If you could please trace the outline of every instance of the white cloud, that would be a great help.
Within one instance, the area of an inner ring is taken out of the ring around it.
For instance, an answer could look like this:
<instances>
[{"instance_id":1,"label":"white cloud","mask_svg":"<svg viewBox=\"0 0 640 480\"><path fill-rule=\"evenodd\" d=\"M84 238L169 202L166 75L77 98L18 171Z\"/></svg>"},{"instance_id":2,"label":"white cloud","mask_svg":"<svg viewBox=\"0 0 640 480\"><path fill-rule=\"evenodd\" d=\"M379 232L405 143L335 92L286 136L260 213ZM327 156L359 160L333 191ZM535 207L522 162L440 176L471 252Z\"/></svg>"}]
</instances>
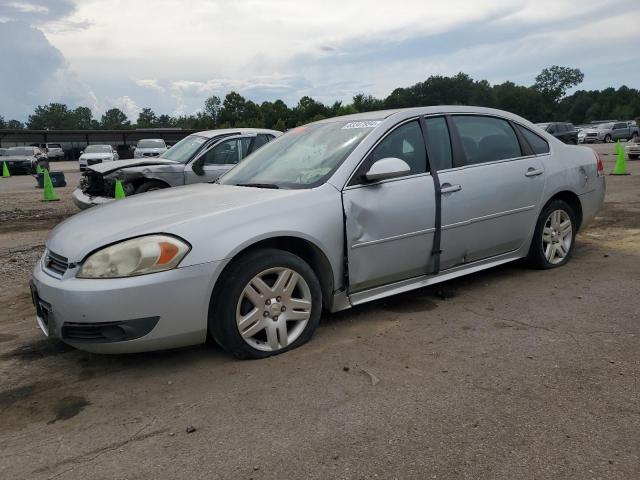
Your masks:
<instances>
[{"instance_id":1,"label":"white cloud","mask_svg":"<svg viewBox=\"0 0 640 480\"><path fill-rule=\"evenodd\" d=\"M142 108L136 104L136 102L128 96L122 96L113 101L108 108L118 108L126 114L129 120L134 124Z\"/></svg>"}]
</instances>

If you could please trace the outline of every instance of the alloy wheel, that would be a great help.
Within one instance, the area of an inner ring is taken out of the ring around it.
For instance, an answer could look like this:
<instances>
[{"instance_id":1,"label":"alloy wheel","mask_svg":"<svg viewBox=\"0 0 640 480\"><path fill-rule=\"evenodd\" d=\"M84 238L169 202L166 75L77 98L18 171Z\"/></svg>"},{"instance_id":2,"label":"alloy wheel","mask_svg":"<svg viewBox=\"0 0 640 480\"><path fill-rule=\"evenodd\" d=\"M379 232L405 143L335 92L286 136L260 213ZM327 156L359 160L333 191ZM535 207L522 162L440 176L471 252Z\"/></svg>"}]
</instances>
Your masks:
<instances>
[{"instance_id":1,"label":"alloy wheel","mask_svg":"<svg viewBox=\"0 0 640 480\"><path fill-rule=\"evenodd\" d=\"M561 263L567 256L570 250L573 239L573 230L571 218L566 211L558 209L552 212L548 217L544 224L542 236L542 247L546 260L551 264L555 265Z\"/></svg>"},{"instance_id":2,"label":"alloy wheel","mask_svg":"<svg viewBox=\"0 0 640 480\"><path fill-rule=\"evenodd\" d=\"M284 349L299 338L304 330L311 316L312 306L312 300L310 288L304 278L297 272L289 268L275 267L263 271L254 276L244 288L237 303L236 312L236 322L239 333L245 342L257 350L272 352Z\"/></svg>"}]
</instances>

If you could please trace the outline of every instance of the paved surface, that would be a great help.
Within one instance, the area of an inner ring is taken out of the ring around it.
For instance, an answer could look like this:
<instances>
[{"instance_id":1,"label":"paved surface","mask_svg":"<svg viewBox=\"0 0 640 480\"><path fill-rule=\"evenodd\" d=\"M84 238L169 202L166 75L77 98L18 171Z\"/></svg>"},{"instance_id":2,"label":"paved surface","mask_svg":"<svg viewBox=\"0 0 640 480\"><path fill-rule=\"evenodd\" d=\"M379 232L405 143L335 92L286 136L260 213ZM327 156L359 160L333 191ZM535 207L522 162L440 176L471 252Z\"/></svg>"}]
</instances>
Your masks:
<instances>
[{"instance_id":1,"label":"paved surface","mask_svg":"<svg viewBox=\"0 0 640 480\"><path fill-rule=\"evenodd\" d=\"M28 270L40 250L45 230L29 230L32 218L5 219L0 247L0 371L0 479L72 478L121 479L151 478L236 479L328 478L557 479L640 479L640 299L640 161L630 165L631 177L608 177L607 205L595 222L578 236L574 257L564 268L542 272L513 264L325 317L313 341L295 351L264 361L238 362L210 345L176 351L113 357L86 354L43 338L35 326L27 288ZM27 208L0 183L0 213ZM597 146L604 153L607 172L613 168L612 146ZM29 210L46 216L52 207L66 211L62 202ZM20 244L36 245L33 255L15 253Z\"/></svg>"}]
</instances>

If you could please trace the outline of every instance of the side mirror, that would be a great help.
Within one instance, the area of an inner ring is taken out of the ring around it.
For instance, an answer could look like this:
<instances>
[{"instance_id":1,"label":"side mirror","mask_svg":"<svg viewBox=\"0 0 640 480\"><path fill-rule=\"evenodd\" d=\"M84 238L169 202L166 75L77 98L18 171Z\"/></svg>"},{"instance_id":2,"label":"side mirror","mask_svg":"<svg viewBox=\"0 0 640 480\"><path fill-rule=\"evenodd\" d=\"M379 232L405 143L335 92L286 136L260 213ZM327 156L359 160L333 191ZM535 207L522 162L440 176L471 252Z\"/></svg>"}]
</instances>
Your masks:
<instances>
[{"instance_id":1,"label":"side mirror","mask_svg":"<svg viewBox=\"0 0 640 480\"><path fill-rule=\"evenodd\" d=\"M81 156L84 152L82 149L80 152L80 154Z\"/></svg>"},{"instance_id":2,"label":"side mirror","mask_svg":"<svg viewBox=\"0 0 640 480\"><path fill-rule=\"evenodd\" d=\"M390 157L377 160L373 164L365 174L366 180L370 182L395 178L407 175L411 170L408 164L399 158Z\"/></svg>"},{"instance_id":3,"label":"side mirror","mask_svg":"<svg viewBox=\"0 0 640 480\"><path fill-rule=\"evenodd\" d=\"M203 167L204 161L203 155L197 159L192 162L192 169L195 174L200 176L204 175L205 172Z\"/></svg>"}]
</instances>

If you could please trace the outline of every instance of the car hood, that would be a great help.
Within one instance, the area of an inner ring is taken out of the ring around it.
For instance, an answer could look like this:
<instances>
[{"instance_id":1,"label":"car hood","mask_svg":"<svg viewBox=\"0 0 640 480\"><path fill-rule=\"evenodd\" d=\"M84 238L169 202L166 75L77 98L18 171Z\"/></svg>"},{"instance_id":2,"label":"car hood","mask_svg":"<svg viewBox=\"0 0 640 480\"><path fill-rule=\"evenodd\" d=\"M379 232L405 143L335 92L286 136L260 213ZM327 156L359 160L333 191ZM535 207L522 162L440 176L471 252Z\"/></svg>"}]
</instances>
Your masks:
<instances>
[{"instance_id":1,"label":"car hood","mask_svg":"<svg viewBox=\"0 0 640 480\"><path fill-rule=\"evenodd\" d=\"M112 154L104 153L85 153L80 156L81 159L93 160L91 159L108 159L112 158Z\"/></svg>"},{"instance_id":2,"label":"car hood","mask_svg":"<svg viewBox=\"0 0 640 480\"><path fill-rule=\"evenodd\" d=\"M99 173L103 174L103 175L120 169L129 167L163 165L174 165L179 162L158 158L143 158L139 159L129 159L113 161L106 164L100 164L89 166L88 168Z\"/></svg>"},{"instance_id":3,"label":"car hood","mask_svg":"<svg viewBox=\"0 0 640 480\"><path fill-rule=\"evenodd\" d=\"M223 215L231 215L235 218L242 218L243 213L238 210L250 209L253 216L258 209L252 207L259 203L261 212L268 202L280 202L283 198L306 194L307 190L281 190L231 186L205 183L154 191L98 206L74 215L57 226L50 235L47 241L47 248L56 253L65 257L71 262L80 262L91 252L101 247L126 239L142 235L156 233L172 233L178 235L185 231L185 225L208 221L221 221L224 227ZM295 200L287 200L286 205L296 205Z\"/></svg>"}]
</instances>

